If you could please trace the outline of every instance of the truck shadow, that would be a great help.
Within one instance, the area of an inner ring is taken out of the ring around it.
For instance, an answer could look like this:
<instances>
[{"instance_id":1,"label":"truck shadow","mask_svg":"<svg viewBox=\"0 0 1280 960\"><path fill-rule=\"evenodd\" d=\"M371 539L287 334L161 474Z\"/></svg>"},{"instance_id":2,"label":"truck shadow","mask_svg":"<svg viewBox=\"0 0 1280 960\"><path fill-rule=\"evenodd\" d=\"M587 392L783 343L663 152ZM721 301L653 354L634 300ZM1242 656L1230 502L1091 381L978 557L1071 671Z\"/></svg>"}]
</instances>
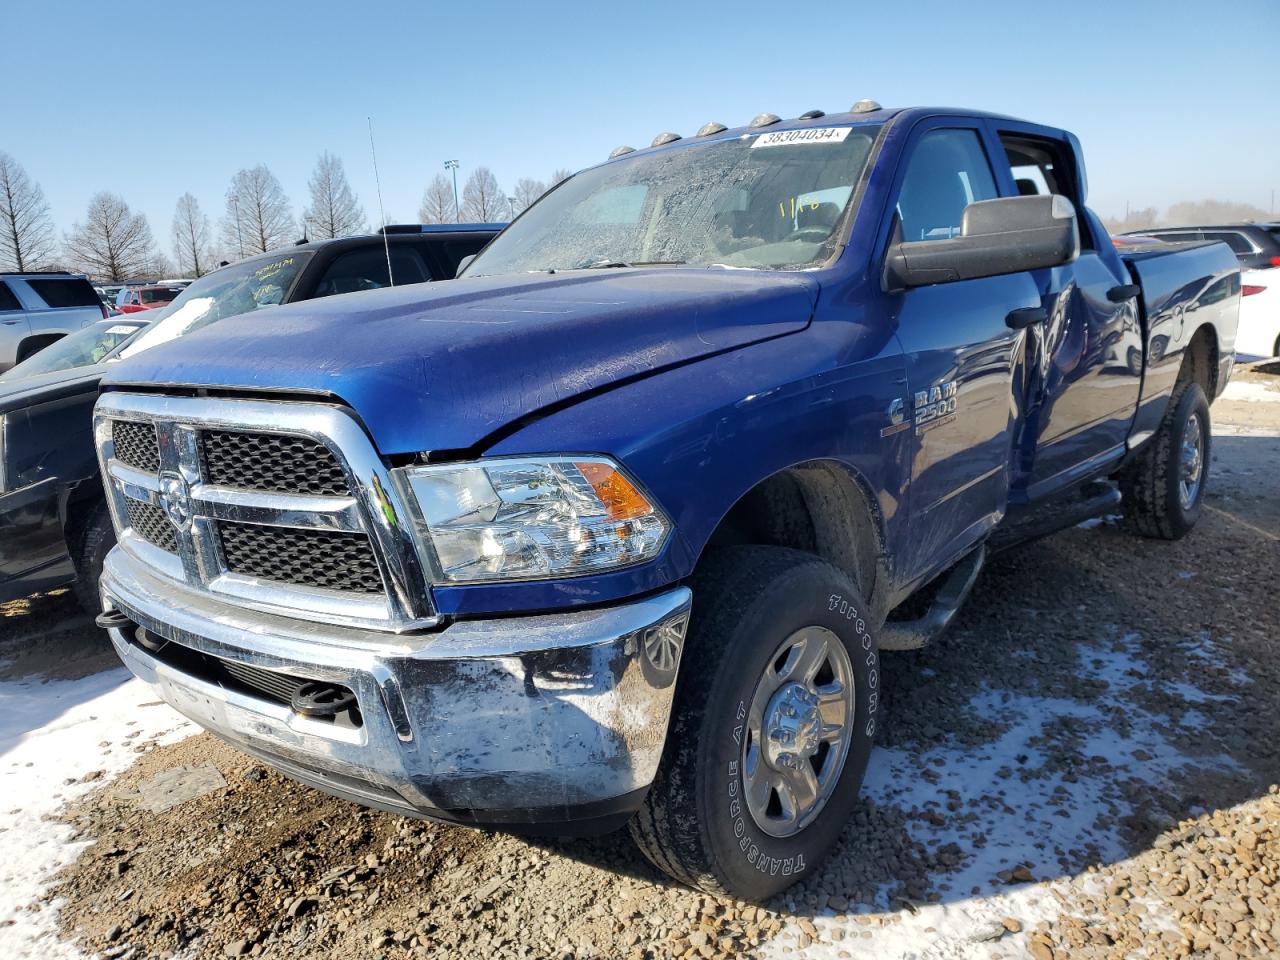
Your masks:
<instances>
[{"instance_id":1,"label":"truck shadow","mask_svg":"<svg viewBox=\"0 0 1280 960\"><path fill-rule=\"evenodd\" d=\"M0 604L0 727L0 760L29 734L51 724L69 710L128 681L130 675L124 670L105 633L96 628L69 591L63 590Z\"/></svg>"},{"instance_id":2,"label":"truck shadow","mask_svg":"<svg viewBox=\"0 0 1280 960\"><path fill-rule=\"evenodd\" d=\"M1277 776L1280 715L1274 708L1280 682L1268 630L1256 615L1273 603L1254 571L1276 567L1276 543L1229 518L1209 512L1183 542L1141 541L1110 521L1020 547L992 559L952 632L918 653L883 654L882 734L858 806L830 859L802 884L768 906L789 914L880 913L992 895L1029 881L1067 877L1138 854L1179 821L1263 795ZM624 832L599 840L538 841L556 853L661 884L669 882L634 852Z\"/></svg>"}]
</instances>

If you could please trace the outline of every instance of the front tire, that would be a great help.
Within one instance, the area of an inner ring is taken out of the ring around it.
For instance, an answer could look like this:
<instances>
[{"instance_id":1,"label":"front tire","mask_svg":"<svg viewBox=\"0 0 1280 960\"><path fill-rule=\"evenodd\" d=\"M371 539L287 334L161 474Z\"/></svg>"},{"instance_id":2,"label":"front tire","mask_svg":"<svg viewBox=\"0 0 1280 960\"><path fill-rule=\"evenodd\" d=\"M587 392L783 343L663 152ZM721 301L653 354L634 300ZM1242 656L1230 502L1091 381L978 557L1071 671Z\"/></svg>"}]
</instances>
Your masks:
<instances>
[{"instance_id":1,"label":"front tire","mask_svg":"<svg viewBox=\"0 0 1280 960\"><path fill-rule=\"evenodd\" d=\"M107 506L104 501L93 508L78 534L74 557L77 577L74 587L77 598L82 608L92 617L102 612L102 600L99 591L99 582L106 556L117 541Z\"/></svg>"},{"instance_id":2,"label":"front tire","mask_svg":"<svg viewBox=\"0 0 1280 960\"><path fill-rule=\"evenodd\" d=\"M1211 442L1209 410L1204 392L1197 383L1187 383L1176 393L1158 431L1139 456L1120 477L1126 525L1142 536L1171 540L1185 536L1199 519L1209 473Z\"/></svg>"},{"instance_id":3,"label":"front tire","mask_svg":"<svg viewBox=\"0 0 1280 960\"><path fill-rule=\"evenodd\" d=\"M657 867L685 884L746 900L763 900L809 875L829 852L853 809L873 746L879 694L878 649L867 618L867 605L846 575L818 557L784 548L747 546L722 549L705 560L694 580L694 606L672 721L658 775L630 828L637 845Z\"/></svg>"}]
</instances>

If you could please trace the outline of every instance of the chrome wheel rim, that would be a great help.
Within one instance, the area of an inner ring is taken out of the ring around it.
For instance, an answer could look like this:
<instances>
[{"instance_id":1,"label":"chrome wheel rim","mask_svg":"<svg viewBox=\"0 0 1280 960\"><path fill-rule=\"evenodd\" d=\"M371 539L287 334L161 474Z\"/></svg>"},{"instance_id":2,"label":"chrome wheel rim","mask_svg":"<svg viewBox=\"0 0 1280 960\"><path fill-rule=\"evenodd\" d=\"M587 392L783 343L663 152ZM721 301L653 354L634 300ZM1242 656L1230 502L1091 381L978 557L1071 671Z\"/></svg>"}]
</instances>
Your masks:
<instances>
[{"instance_id":1,"label":"chrome wheel rim","mask_svg":"<svg viewBox=\"0 0 1280 960\"><path fill-rule=\"evenodd\" d=\"M754 822L765 833L774 837L789 837L805 829L817 817L833 793L845 763L855 711L855 693L851 660L839 638L827 628L809 625L793 633L782 642L768 662L752 696L742 748L743 797Z\"/></svg>"},{"instance_id":2,"label":"chrome wheel rim","mask_svg":"<svg viewBox=\"0 0 1280 960\"><path fill-rule=\"evenodd\" d=\"M1192 413L1184 429L1179 477L1179 500L1184 511L1190 509L1197 499L1203 475L1203 431L1198 414Z\"/></svg>"}]
</instances>

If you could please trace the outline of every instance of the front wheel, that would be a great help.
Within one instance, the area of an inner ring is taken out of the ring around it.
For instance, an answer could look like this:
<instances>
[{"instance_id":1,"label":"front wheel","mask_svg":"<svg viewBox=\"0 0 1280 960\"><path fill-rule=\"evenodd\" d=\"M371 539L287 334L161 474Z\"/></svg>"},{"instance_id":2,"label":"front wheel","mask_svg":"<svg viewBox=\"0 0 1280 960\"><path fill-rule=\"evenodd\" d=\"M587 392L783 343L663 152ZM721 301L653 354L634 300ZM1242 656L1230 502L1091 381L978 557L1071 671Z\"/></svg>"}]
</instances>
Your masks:
<instances>
[{"instance_id":1,"label":"front wheel","mask_svg":"<svg viewBox=\"0 0 1280 960\"><path fill-rule=\"evenodd\" d=\"M1125 522L1131 529L1143 536L1170 540L1182 538L1199 519L1209 472L1211 439L1208 403L1201 387L1189 382L1176 393L1161 426L1134 463L1129 466L1121 477Z\"/></svg>"},{"instance_id":2,"label":"front wheel","mask_svg":"<svg viewBox=\"0 0 1280 960\"><path fill-rule=\"evenodd\" d=\"M74 589L81 606L91 617L102 612L102 602L99 590L99 582L106 556L115 544L116 540L109 512L105 502L95 505L77 536L73 558L77 576Z\"/></svg>"},{"instance_id":3,"label":"front wheel","mask_svg":"<svg viewBox=\"0 0 1280 960\"><path fill-rule=\"evenodd\" d=\"M630 830L639 847L656 866L685 884L747 900L765 899L810 874L830 850L853 809L873 746L878 702L878 652L863 599L844 573L816 556L774 547L733 547L706 558L694 581L694 607L670 731L658 775Z\"/></svg>"}]
</instances>

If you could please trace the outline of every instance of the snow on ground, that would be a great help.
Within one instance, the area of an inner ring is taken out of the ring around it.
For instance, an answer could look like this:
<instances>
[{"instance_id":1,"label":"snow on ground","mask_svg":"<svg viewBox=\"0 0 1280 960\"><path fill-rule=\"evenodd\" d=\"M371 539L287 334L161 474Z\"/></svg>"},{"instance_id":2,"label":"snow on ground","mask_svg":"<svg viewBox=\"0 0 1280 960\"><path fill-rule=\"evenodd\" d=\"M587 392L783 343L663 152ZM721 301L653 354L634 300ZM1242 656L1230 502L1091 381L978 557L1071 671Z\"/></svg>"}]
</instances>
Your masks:
<instances>
[{"instance_id":1,"label":"snow on ground","mask_svg":"<svg viewBox=\"0 0 1280 960\"><path fill-rule=\"evenodd\" d=\"M137 748L149 741L170 743L196 732L195 726L155 698L150 690L121 667L74 680L48 680L38 677L0 683L0 957L51 960L83 956L73 945L57 939L55 911L34 906L54 873L77 857L87 843L73 840L70 827L48 819L67 800L78 797L125 769L137 758Z\"/></svg>"},{"instance_id":2,"label":"snow on ground","mask_svg":"<svg viewBox=\"0 0 1280 960\"><path fill-rule=\"evenodd\" d=\"M1136 636L1128 635L1080 647L1079 677L1096 682L1103 692L1094 700L1024 696L993 688L974 697L969 708L977 715L990 717L996 736L982 748L960 745L921 751L877 748L863 791L879 805L926 811L939 809L948 797L974 815L967 827L956 829L957 817L949 816L945 827L935 827L923 820L910 820L912 838L930 847L955 842L961 850L956 868L938 887L944 892L938 904L889 904L887 887L875 906L851 905L845 915L828 908L812 919L819 935L810 943L797 922L791 920L762 956L800 955L815 960L862 958L869 960L962 960L1025 957L1028 951L1027 930L1058 915L1069 881L1057 859L1073 851L1089 851L1090 862L1114 862L1126 858L1118 822L1131 811L1120 789L1120 782L1134 777L1158 783L1185 766L1226 770L1236 765L1227 755L1193 757L1181 752L1168 737L1170 718L1144 708L1153 692L1190 703L1207 705L1220 698L1188 684L1155 679L1140 655ZM1060 766L1053 761L1054 746L1072 738L1082 738L1099 767ZM1207 637L1185 640L1186 657L1217 659ZM1038 882L1009 886L1010 872L1022 867ZM1022 932L1008 934L1001 923L1014 918ZM1183 723L1194 723L1194 709L1183 713ZM1125 720L1123 733L1117 729L1117 718Z\"/></svg>"},{"instance_id":3,"label":"snow on ground","mask_svg":"<svg viewBox=\"0 0 1280 960\"><path fill-rule=\"evenodd\" d=\"M1220 399L1253 402L1280 402L1280 385L1270 384L1238 379L1232 379L1221 395Z\"/></svg>"}]
</instances>

